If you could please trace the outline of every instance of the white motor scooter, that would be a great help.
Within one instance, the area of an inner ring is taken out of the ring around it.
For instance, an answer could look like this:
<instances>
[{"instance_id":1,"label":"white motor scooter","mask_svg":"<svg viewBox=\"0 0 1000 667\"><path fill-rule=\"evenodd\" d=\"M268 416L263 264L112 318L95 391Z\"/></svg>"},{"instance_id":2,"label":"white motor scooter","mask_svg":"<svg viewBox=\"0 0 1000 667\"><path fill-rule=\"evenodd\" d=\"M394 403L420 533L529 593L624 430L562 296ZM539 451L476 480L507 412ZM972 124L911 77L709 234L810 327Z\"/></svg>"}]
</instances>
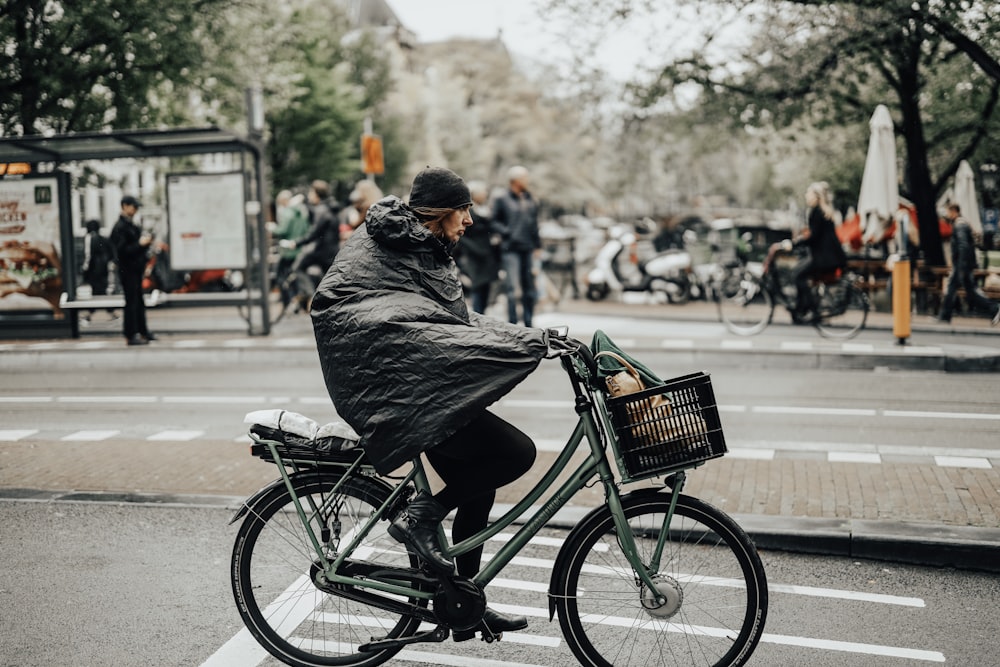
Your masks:
<instances>
[{"instance_id":1,"label":"white motor scooter","mask_svg":"<svg viewBox=\"0 0 1000 667\"><path fill-rule=\"evenodd\" d=\"M697 276L693 273L691 256L686 250L672 249L658 253L644 261L632 256L629 263L631 270L623 271L622 252L638 242L635 233L619 226L610 230L608 240L595 257L595 264L588 274L586 297L594 301L604 300L610 293L647 292L654 300L678 304L686 303L690 298L700 296L701 292Z\"/></svg>"}]
</instances>

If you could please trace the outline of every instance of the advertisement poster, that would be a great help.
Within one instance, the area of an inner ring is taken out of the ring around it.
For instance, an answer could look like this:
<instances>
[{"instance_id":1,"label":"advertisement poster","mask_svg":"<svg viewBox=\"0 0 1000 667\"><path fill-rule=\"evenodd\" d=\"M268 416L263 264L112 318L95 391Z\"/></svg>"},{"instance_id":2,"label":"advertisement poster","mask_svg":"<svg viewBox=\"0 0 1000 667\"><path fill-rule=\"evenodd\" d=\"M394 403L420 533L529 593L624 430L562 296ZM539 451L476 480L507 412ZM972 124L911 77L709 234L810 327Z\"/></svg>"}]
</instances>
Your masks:
<instances>
[{"instance_id":1,"label":"advertisement poster","mask_svg":"<svg viewBox=\"0 0 1000 667\"><path fill-rule=\"evenodd\" d=\"M60 217L57 179L53 177L16 180L0 180L0 316L16 313L48 311L55 317L62 318L59 302L63 286L60 250Z\"/></svg>"},{"instance_id":2,"label":"advertisement poster","mask_svg":"<svg viewBox=\"0 0 1000 667\"><path fill-rule=\"evenodd\" d=\"M245 268L247 261L247 242L244 179L242 173L224 173L220 174L174 174L167 177L168 217L170 237L171 268L175 270L193 270Z\"/></svg>"}]
</instances>

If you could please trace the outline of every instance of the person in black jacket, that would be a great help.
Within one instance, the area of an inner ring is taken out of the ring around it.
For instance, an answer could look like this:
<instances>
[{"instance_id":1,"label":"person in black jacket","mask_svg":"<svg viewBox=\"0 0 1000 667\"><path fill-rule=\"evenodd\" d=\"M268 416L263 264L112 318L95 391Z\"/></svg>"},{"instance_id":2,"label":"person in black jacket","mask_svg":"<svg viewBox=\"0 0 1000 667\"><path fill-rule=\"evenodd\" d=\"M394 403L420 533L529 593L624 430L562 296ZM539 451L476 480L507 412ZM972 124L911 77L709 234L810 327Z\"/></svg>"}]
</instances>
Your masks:
<instances>
[{"instance_id":1,"label":"person in black jacket","mask_svg":"<svg viewBox=\"0 0 1000 667\"><path fill-rule=\"evenodd\" d=\"M90 286L93 299L107 296L109 284L109 265L114 259L114 249L111 241L100 234L100 222L94 218L85 222L87 233L84 238L84 258L82 267L82 276L85 282ZM81 324L87 325L97 309L92 309L82 319ZM111 319L118 319L113 309L108 307L107 311Z\"/></svg>"},{"instance_id":2,"label":"person in black jacket","mask_svg":"<svg viewBox=\"0 0 1000 667\"><path fill-rule=\"evenodd\" d=\"M121 213L111 232L110 239L114 249L124 296L123 331L128 345L144 345L157 338L148 330L143 298L142 283L152 236L145 233L132 221L141 205L135 197L129 195L121 199Z\"/></svg>"},{"instance_id":3,"label":"person in black jacket","mask_svg":"<svg viewBox=\"0 0 1000 667\"><path fill-rule=\"evenodd\" d=\"M445 486L433 495L421 490L392 522L388 533L409 546L433 571L442 575L472 576L479 571L482 548L457 556L454 566L437 541L441 521L451 510L456 510L452 536L456 544L486 527L497 489L517 479L533 465L536 450L530 437L486 409L530 374L547 354L549 342L544 330L519 327L469 311L451 252L471 223L471 195L464 181L450 169L430 168L421 171L413 182L408 204L390 195L369 208L364 223L349 237L317 290L310 309L325 382L338 414L361 436L361 445L378 473L388 474L424 453ZM526 627L526 618L508 616L487 608L481 629L494 633ZM455 640L471 639L475 631L455 632Z\"/></svg>"},{"instance_id":4,"label":"person in black jacket","mask_svg":"<svg viewBox=\"0 0 1000 667\"><path fill-rule=\"evenodd\" d=\"M327 182L322 180L314 180L311 184L307 197L310 208L311 227L306 235L300 239L281 241L280 245L284 248L302 248L292 267L292 273L297 281L299 305L304 307L313 294L315 285L308 272L309 267L317 266L321 275L327 271L339 250L340 242L340 227L337 214L340 208L334 200L331 205L330 188Z\"/></svg>"},{"instance_id":5,"label":"person in black jacket","mask_svg":"<svg viewBox=\"0 0 1000 667\"><path fill-rule=\"evenodd\" d=\"M809 282L811 278L846 266L846 254L837 236L833 208L830 200L828 183L822 182L814 182L806 189L805 198L808 209L808 227L792 242L784 241L785 249L802 248L809 250L806 254L791 270L797 290L797 307L794 314L797 319L803 319L811 316L815 312Z\"/></svg>"},{"instance_id":6,"label":"person in black jacket","mask_svg":"<svg viewBox=\"0 0 1000 667\"><path fill-rule=\"evenodd\" d=\"M481 314L485 312L490 300L491 291L499 276L500 259L499 240L492 230L490 209L487 203L488 191L484 182L470 182L469 186L474 204L470 211L473 223L467 230L461 242L456 249L457 253L455 257L465 281L468 283L468 291L473 311Z\"/></svg>"},{"instance_id":7,"label":"person in black jacket","mask_svg":"<svg viewBox=\"0 0 1000 667\"><path fill-rule=\"evenodd\" d=\"M992 315L992 325L1000 324L1000 306L986 297L978 288L973 273L977 265L975 254L975 245L971 225L961 214L961 210L958 204L953 203L948 206L946 219L952 224L951 246L952 260L952 271L949 277L945 295L937 319L942 322L950 322L957 297L957 289L964 289L967 303L972 308L977 308Z\"/></svg>"},{"instance_id":8,"label":"person in black jacket","mask_svg":"<svg viewBox=\"0 0 1000 667\"><path fill-rule=\"evenodd\" d=\"M492 224L494 231L500 235L502 266L506 275L506 291L509 321L516 324L519 320L517 302L520 297L524 325L531 328L534 308L537 299L534 269L534 261L541 247L538 220L538 207L528 188L530 172L522 166L514 166L508 172L509 188L495 200L493 207Z\"/></svg>"}]
</instances>

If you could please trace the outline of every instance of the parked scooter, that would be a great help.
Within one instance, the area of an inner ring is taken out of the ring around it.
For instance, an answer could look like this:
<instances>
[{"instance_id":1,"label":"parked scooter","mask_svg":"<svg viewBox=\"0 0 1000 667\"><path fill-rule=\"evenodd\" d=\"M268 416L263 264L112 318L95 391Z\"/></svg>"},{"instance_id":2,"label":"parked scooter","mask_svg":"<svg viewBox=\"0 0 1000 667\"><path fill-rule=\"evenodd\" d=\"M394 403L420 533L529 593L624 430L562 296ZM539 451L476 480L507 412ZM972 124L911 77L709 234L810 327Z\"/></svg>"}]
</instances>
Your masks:
<instances>
[{"instance_id":1,"label":"parked scooter","mask_svg":"<svg viewBox=\"0 0 1000 667\"><path fill-rule=\"evenodd\" d=\"M635 233L620 226L609 230L609 239L596 255L594 268L588 273L587 298L596 301L604 300L610 293L637 292L648 292L655 299L681 305L692 298L700 298L705 294L700 281L693 270L691 256L686 250L674 248L657 253L642 261L634 251L638 241ZM629 249L628 262L622 257L625 249ZM623 271L623 263L628 269Z\"/></svg>"}]
</instances>

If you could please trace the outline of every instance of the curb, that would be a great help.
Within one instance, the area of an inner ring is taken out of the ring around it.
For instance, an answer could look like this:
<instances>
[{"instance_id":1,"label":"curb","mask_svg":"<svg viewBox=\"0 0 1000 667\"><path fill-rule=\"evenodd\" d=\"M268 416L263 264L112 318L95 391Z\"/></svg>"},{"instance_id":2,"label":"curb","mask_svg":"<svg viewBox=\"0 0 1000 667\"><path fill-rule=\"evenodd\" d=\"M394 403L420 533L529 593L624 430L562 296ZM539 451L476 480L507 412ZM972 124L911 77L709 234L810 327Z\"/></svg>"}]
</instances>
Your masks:
<instances>
[{"instance_id":1,"label":"curb","mask_svg":"<svg viewBox=\"0 0 1000 667\"><path fill-rule=\"evenodd\" d=\"M759 549L810 555L831 556L1000 573L1000 529L942 525L929 523L825 519L757 515L733 515L733 519L748 533ZM237 510L246 498L230 496L148 493L66 492L13 488L0 490L0 502L83 503L129 504L166 507L204 507ZM561 508L545 525L570 530L592 509L573 505ZM506 503L495 503L490 519L499 518L514 506Z\"/></svg>"}]
</instances>

